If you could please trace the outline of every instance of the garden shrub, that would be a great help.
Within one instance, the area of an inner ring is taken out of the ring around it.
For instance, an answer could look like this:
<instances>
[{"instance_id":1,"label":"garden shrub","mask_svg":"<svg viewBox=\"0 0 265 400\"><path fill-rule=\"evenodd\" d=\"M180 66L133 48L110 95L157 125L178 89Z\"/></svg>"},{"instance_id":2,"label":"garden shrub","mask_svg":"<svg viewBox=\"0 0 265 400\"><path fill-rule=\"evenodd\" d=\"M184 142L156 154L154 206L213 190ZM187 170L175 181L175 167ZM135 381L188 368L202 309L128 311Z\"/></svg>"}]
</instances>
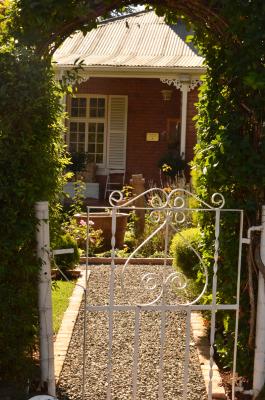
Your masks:
<instances>
[{"instance_id":1,"label":"garden shrub","mask_svg":"<svg viewBox=\"0 0 265 400\"><path fill-rule=\"evenodd\" d=\"M134 233L130 230L126 230L124 238L124 244L128 249L128 251L133 251L135 247L136 241L136 239Z\"/></svg>"},{"instance_id":2,"label":"garden shrub","mask_svg":"<svg viewBox=\"0 0 265 400\"><path fill-rule=\"evenodd\" d=\"M87 236L87 214L83 212L85 196L84 197L85 184L82 180L77 180L74 184L74 195L71 202L69 209L64 211L63 216L63 220L56 234L60 236L66 234L67 234L75 240L79 249L80 249L82 254L86 252ZM89 247L88 256L94 256L96 252L100 251L103 241L103 233L101 229L97 230L93 228L94 222L89 220Z\"/></svg>"},{"instance_id":3,"label":"garden shrub","mask_svg":"<svg viewBox=\"0 0 265 400\"><path fill-rule=\"evenodd\" d=\"M165 247L165 229L161 229L156 235L149 239L145 245L140 249L140 256L145 257L149 257L153 256L157 253L164 253ZM138 246L147 238L157 229L159 225L163 223L162 219L158 222L157 223L155 214L150 213L152 212L147 211L145 215L145 223L144 230L143 234L138 237L137 238L136 246ZM170 234L169 239L170 241ZM162 214L161 217L162 218Z\"/></svg>"},{"instance_id":4,"label":"garden shrub","mask_svg":"<svg viewBox=\"0 0 265 400\"><path fill-rule=\"evenodd\" d=\"M182 173L186 167L187 164L185 160L183 160L180 156L176 154L176 150L174 148L174 151L169 152L165 155L159 160L158 165L159 168L163 174L172 178L175 178L177 174L178 175Z\"/></svg>"},{"instance_id":5,"label":"garden shrub","mask_svg":"<svg viewBox=\"0 0 265 400\"><path fill-rule=\"evenodd\" d=\"M88 157L86 153L84 152L74 152L72 153L71 154L71 163L67 168L67 170L72 171L70 172L76 173L81 171L85 169L86 164L88 160Z\"/></svg>"},{"instance_id":6,"label":"garden shrub","mask_svg":"<svg viewBox=\"0 0 265 400\"><path fill-rule=\"evenodd\" d=\"M136 231L137 230L136 225L137 227L138 218L135 212L136 211L130 211L128 217L125 234L124 237L124 244L126 248L126 251L131 252L137 247L138 243ZM129 196L132 187L127 185L128 186L124 186L124 192L123 192L125 197Z\"/></svg>"},{"instance_id":7,"label":"garden shrub","mask_svg":"<svg viewBox=\"0 0 265 400\"><path fill-rule=\"evenodd\" d=\"M63 235L62 235L57 238L56 248L59 249L65 249L72 248L74 249L74 253L58 255L55 255L54 257L56 265L64 272L75 268L79 262L80 258L80 256L77 243L75 239L68 233Z\"/></svg>"},{"instance_id":8,"label":"garden shrub","mask_svg":"<svg viewBox=\"0 0 265 400\"><path fill-rule=\"evenodd\" d=\"M79 218L80 213L75 216L71 217L65 221L62 225L62 231L68 234L75 240L79 248L83 254L86 250L87 236L87 217L85 213L84 218ZM101 229L97 229L97 230L93 228L94 222L89 220L89 249L88 256L94 256L96 252L100 251L103 241L103 233Z\"/></svg>"},{"instance_id":9,"label":"garden shrub","mask_svg":"<svg viewBox=\"0 0 265 400\"><path fill-rule=\"evenodd\" d=\"M197 279L197 274L199 266L200 261L195 253L192 248L198 252L201 244L201 233L199 228L188 228L176 233L172 240L170 248L170 253L173 258L173 265L181 269L185 275L189 278Z\"/></svg>"},{"instance_id":10,"label":"garden shrub","mask_svg":"<svg viewBox=\"0 0 265 400\"><path fill-rule=\"evenodd\" d=\"M31 49L21 48L1 48L0 53L0 176L0 230L1 244L0 275L0 373L1 379L21 380L25 382L32 379L32 356L38 345L38 281L40 264L36 254L36 221L34 208L35 202L44 200L50 202L50 215L53 219L63 183L62 176L66 161L62 136L64 129L62 122L62 107L60 103L60 93L53 80L53 71L49 62L42 60L33 53Z\"/></svg>"}]
</instances>

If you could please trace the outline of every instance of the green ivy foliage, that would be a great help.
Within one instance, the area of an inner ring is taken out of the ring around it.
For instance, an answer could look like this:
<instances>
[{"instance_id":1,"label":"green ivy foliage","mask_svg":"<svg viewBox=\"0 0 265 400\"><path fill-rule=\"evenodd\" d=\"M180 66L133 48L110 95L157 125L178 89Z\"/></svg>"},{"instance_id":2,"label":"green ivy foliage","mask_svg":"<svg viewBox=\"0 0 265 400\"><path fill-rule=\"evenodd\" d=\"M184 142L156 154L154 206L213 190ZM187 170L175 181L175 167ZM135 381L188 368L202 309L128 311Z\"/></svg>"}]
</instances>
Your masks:
<instances>
[{"instance_id":1,"label":"green ivy foliage","mask_svg":"<svg viewBox=\"0 0 265 400\"><path fill-rule=\"evenodd\" d=\"M56 204L62 184L62 172L66 161L62 139L64 128L62 124L62 107L60 103L60 94L53 80L53 73L49 62L45 62L34 55L30 49L10 47L8 52L6 49L0 53L0 195L0 320L0 346L1 350L0 365L0 375L3 379L9 376L28 379L31 373L26 369L27 362L33 351L36 343L38 324L37 295L39 263L36 257L35 249L36 223L34 209L34 204L38 201L46 200L50 201L52 207Z\"/></svg>"},{"instance_id":2,"label":"green ivy foliage","mask_svg":"<svg viewBox=\"0 0 265 400\"><path fill-rule=\"evenodd\" d=\"M226 201L226 208L244 209L245 213L244 235L248 226L260 224L260 209L265 200L264 196L265 178L265 157L264 122L265 100L264 59L265 55L264 36L265 3L260 1L222 2L222 14L229 23L227 34L218 40L210 34L206 35L201 28L196 30L197 34L196 41L205 56L209 67L200 94L198 107L199 111L197 119L198 137L195 158L192 164L195 187L198 195L207 202L215 191L222 193ZM219 282L218 298L220 302L234 302L237 268L239 224L234 216L227 216L222 221L220 242L222 248L218 270ZM239 335L239 353L238 366L239 373L250 374L253 367L253 348L248 348L249 322L248 272L246 257L243 258L241 285L241 297ZM231 366L234 335L234 317L229 313L217 313L217 349L224 365ZM207 216L202 216L201 221L204 231L204 256L210 267L209 251L214 235L213 221ZM254 283L254 292L256 292L256 283ZM255 281L256 275L253 271Z\"/></svg>"}]
</instances>

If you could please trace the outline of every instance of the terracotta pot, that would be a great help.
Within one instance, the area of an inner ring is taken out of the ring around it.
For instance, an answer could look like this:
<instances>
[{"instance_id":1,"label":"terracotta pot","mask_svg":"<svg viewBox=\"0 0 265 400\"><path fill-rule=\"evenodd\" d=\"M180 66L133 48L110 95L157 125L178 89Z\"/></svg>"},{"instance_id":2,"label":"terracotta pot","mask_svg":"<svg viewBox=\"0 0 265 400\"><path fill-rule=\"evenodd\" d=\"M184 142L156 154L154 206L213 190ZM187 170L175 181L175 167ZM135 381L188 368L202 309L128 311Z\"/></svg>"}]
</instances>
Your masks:
<instances>
[{"instance_id":1,"label":"terracotta pot","mask_svg":"<svg viewBox=\"0 0 265 400\"><path fill-rule=\"evenodd\" d=\"M89 220L94 223L93 228L96 230L101 229L103 232L103 236L104 238L102 248L103 250L107 250L111 249L112 227L112 215L107 212L93 212L89 214ZM126 229L128 214L124 213L116 213L116 225L115 244L115 248L122 248L124 243L124 237ZM87 216L86 212L81 214L76 214L75 217L78 221L82 220L87 221Z\"/></svg>"}]
</instances>

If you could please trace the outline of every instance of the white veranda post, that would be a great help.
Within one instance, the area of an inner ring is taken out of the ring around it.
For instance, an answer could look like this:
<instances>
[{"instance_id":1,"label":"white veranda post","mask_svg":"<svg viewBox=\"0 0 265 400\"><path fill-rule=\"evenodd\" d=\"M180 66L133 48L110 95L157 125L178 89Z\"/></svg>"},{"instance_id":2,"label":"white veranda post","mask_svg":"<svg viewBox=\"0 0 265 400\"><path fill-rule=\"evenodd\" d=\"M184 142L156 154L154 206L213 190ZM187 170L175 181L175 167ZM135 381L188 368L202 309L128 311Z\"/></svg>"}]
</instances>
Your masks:
<instances>
[{"instance_id":1,"label":"white veranda post","mask_svg":"<svg viewBox=\"0 0 265 400\"><path fill-rule=\"evenodd\" d=\"M187 120L188 98L188 91L195 89L195 87L201 84L201 81L197 78L192 77L189 75L180 75L177 79L167 78L160 78L161 82L170 85L174 86L181 91L181 133L180 154L181 158L185 160L186 154L186 142Z\"/></svg>"},{"instance_id":2,"label":"white veranda post","mask_svg":"<svg viewBox=\"0 0 265 400\"><path fill-rule=\"evenodd\" d=\"M180 154L183 159L185 159L186 151L186 137L187 117L187 109L188 99L189 83L185 82L183 82L180 89L182 94L181 107L181 135L180 150Z\"/></svg>"}]
</instances>

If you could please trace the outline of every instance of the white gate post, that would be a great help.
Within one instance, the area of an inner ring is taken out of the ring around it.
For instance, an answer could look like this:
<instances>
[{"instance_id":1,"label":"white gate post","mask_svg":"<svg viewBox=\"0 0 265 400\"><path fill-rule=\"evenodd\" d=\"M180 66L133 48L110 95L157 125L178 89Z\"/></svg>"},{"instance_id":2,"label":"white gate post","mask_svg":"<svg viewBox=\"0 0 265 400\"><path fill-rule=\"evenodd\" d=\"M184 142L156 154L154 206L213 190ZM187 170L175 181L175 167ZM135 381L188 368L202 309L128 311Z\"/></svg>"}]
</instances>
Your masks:
<instances>
[{"instance_id":1,"label":"white gate post","mask_svg":"<svg viewBox=\"0 0 265 400\"><path fill-rule=\"evenodd\" d=\"M256 341L255 350L254 367L253 388L254 394L254 398L256 398L258 394L262 389L265 381L265 292L264 279L260 271L259 273L258 284L257 316L256 321ZM260 254L262 262L265 266L265 206L262 206L262 219L261 221L262 225L260 243Z\"/></svg>"},{"instance_id":2,"label":"white gate post","mask_svg":"<svg viewBox=\"0 0 265 400\"><path fill-rule=\"evenodd\" d=\"M41 262L41 268L39 276L38 294L40 326L40 354L41 376L41 381L42 385L47 382L48 394L55 397L56 395L55 381L54 364L53 330L52 321L52 309L51 286L50 250L49 227L49 223L48 202L37 202L35 208L36 216L39 222L37 228L36 238L37 240L37 255Z\"/></svg>"}]
</instances>

